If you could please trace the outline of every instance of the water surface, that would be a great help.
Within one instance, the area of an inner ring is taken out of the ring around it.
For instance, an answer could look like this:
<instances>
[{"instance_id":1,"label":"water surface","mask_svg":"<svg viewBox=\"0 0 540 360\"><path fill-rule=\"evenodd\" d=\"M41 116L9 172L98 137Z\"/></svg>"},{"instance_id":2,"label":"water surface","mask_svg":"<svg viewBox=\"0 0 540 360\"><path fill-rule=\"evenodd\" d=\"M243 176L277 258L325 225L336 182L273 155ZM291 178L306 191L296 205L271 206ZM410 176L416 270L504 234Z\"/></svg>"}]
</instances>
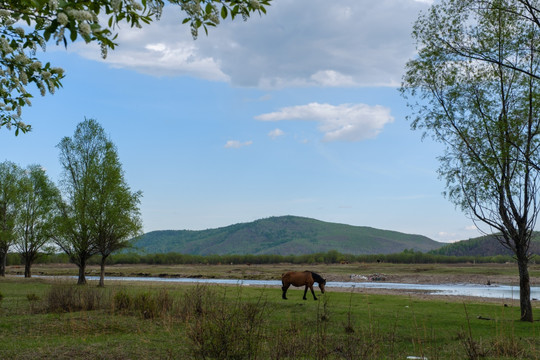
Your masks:
<instances>
[{"instance_id":1,"label":"water surface","mask_svg":"<svg viewBox=\"0 0 540 360\"><path fill-rule=\"evenodd\" d=\"M464 296L509 299L519 299L519 286L499 285L457 284L416 284L381 282L327 282L326 287L330 292L332 288L369 289L369 288L380 289L392 289L408 291L421 291L433 295ZM105 281L127 281L150 282L185 283L226 284L230 285L253 286L270 286L281 287L281 280L256 280L218 279L184 278L141 277L105 277ZM531 287L531 298L535 300L540 298L540 287ZM88 276L87 280L99 280L99 277L93 276Z\"/></svg>"}]
</instances>

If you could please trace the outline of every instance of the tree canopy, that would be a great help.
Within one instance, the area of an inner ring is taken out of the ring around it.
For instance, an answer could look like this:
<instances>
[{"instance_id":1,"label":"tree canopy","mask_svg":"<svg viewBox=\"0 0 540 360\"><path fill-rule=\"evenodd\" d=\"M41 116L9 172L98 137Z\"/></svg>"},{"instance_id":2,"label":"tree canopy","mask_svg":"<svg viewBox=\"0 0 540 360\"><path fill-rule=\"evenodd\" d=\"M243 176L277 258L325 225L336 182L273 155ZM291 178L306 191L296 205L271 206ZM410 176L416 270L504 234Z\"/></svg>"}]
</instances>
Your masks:
<instances>
[{"instance_id":1,"label":"tree canopy","mask_svg":"<svg viewBox=\"0 0 540 360\"><path fill-rule=\"evenodd\" d=\"M40 255L42 255L46 247L51 244L58 200L59 200L59 193L55 184L51 181L42 167L38 165L31 165L26 170L23 177L20 182L20 192L21 207L17 221L17 235L14 244L25 264L25 277L31 277L31 266Z\"/></svg>"},{"instance_id":2,"label":"tree canopy","mask_svg":"<svg viewBox=\"0 0 540 360\"><path fill-rule=\"evenodd\" d=\"M445 145L445 152L440 158L439 174L446 180L448 198L457 205L474 220L482 223L498 234L502 244L513 251L517 259L520 278L520 302L522 320L533 321L528 268L530 239L540 210L538 199L540 188L539 153L540 139L540 60L536 51L540 43L540 30L536 16L538 2L515 0L443 0L430 8L428 12L421 15L415 24L413 33L418 45L418 56L407 63L402 89L413 111L412 127L423 131Z\"/></svg>"},{"instance_id":3,"label":"tree canopy","mask_svg":"<svg viewBox=\"0 0 540 360\"><path fill-rule=\"evenodd\" d=\"M96 42L101 46L101 56L106 57L108 51L116 48L117 29L123 24L133 27L140 27L159 19L163 8L167 3L178 6L184 14L183 23L189 23L193 37L197 37L199 29L203 28L208 34L208 28L219 25L220 19L234 19L239 15L245 20L253 13L264 14L271 0L169 0L91 0L74 1L58 0L28 0L24 1L0 1L0 127L14 128L16 133L29 131L32 126L22 121L22 108L31 105L32 91L31 85L36 86L41 95L52 94L61 87L64 76L64 70L49 63L42 63L37 52L46 50L47 44L66 45L79 39L88 43Z\"/></svg>"},{"instance_id":4,"label":"tree canopy","mask_svg":"<svg viewBox=\"0 0 540 360\"><path fill-rule=\"evenodd\" d=\"M0 276L5 276L6 257L10 247L16 239L16 230L17 222L21 209L20 186L23 175L22 169L17 165L9 161L0 162Z\"/></svg>"},{"instance_id":5,"label":"tree canopy","mask_svg":"<svg viewBox=\"0 0 540 360\"><path fill-rule=\"evenodd\" d=\"M56 220L55 243L70 257L70 261L79 267L79 284L86 284L85 270L88 259L99 253L105 258L112 252L128 245L126 238L137 235L141 227L138 207L141 195L140 191L132 193L124 180L115 146L106 135L104 130L98 122L92 119L87 119L78 125L73 136L63 138L58 145L60 152L60 161L64 170L60 184L64 200L60 204L60 214Z\"/></svg>"}]
</instances>

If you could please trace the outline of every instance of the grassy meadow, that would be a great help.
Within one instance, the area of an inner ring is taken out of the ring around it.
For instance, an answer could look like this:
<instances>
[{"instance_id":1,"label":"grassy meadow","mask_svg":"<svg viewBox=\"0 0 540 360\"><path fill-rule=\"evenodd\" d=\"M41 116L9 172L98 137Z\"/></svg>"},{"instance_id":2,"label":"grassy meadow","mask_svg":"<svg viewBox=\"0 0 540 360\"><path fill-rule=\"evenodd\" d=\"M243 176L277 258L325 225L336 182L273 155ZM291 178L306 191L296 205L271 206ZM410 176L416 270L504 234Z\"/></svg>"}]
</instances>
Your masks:
<instances>
[{"instance_id":1,"label":"grassy meadow","mask_svg":"<svg viewBox=\"0 0 540 360\"><path fill-rule=\"evenodd\" d=\"M107 283L104 289L91 282L85 286L76 286L73 281L66 282L36 278L28 279L10 276L0 280L0 359L311 359L405 359L410 356L429 359L540 359L540 328L538 322L528 323L519 322L519 305L476 300L456 301L407 295L385 295L364 293L358 289L345 292L328 292L314 301L309 293L307 301L302 300L302 290L291 288L288 293L289 300L282 300L280 288L174 284ZM536 317L540 317L539 308L535 303Z\"/></svg>"}]
</instances>

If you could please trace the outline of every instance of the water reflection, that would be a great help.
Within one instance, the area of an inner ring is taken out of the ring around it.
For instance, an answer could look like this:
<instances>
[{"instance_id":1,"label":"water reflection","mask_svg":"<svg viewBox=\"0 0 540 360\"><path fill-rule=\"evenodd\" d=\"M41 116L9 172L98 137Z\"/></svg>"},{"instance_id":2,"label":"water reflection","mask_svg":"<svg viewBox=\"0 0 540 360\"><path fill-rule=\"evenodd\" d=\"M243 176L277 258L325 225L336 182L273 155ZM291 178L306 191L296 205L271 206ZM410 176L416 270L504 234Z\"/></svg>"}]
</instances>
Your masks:
<instances>
[{"instance_id":1,"label":"water reflection","mask_svg":"<svg viewBox=\"0 0 540 360\"><path fill-rule=\"evenodd\" d=\"M394 289L408 291L421 291L427 294L438 295L483 297L490 298L513 299L519 299L519 286L497 285L455 284L412 284L381 282L327 282L326 289L337 288L344 288L367 289L371 288L382 289ZM106 277L106 281L135 281L146 282L191 283L222 284L249 286L276 286L281 287L281 280L258 280L216 279L184 278L139 277ZM540 287L531 287L531 298L535 300L540 298ZM94 276L88 276L87 280L99 280L99 278Z\"/></svg>"}]
</instances>

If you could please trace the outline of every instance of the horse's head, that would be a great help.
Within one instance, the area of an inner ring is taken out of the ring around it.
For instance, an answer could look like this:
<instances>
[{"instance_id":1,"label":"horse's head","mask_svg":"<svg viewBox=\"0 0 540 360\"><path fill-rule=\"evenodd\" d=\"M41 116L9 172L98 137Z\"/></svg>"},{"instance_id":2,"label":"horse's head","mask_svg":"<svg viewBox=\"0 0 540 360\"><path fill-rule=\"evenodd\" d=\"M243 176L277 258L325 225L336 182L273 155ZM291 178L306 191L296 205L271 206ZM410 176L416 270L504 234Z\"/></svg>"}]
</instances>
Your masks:
<instances>
[{"instance_id":1,"label":"horse's head","mask_svg":"<svg viewBox=\"0 0 540 360\"><path fill-rule=\"evenodd\" d=\"M324 279L320 282L319 283L319 287L321 291L321 293L325 294L323 293L325 293L325 289L326 279Z\"/></svg>"}]
</instances>

